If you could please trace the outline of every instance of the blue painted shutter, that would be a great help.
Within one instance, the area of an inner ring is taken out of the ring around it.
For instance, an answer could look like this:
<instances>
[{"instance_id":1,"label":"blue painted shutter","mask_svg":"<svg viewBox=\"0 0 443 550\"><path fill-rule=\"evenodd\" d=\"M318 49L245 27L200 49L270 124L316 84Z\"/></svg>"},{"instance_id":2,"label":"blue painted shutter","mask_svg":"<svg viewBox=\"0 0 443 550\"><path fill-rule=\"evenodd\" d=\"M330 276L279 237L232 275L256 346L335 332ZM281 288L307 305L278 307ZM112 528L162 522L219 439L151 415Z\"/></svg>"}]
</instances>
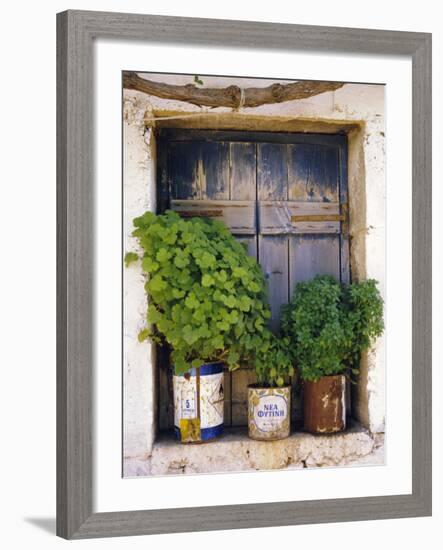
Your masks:
<instances>
[{"instance_id":1,"label":"blue painted shutter","mask_svg":"<svg viewBox=\"0 0 443 550\"><path fill-rule=\"evenodd\" d=\"M161 150L158 157L159 211L172 207L186 215L200 211L205 214L225 219L238 239L247 243L250 254L258 259L267 278L272 315L271 328L278 330L281 305L288 302L297 282L310 279L317 274L329 274L344 282L350 279L347 224L346 138L342 136L221 132L168 130L161 135L158 146ZM248 368L225 374L225 425L247 425L247 385L254 381L254 372ZM159 368L159 429L171 428L173 422L172 385L166 368ZM166 363L165 357L160 353L160 362ZM238 212L242 212L240 224ZM293 399L296 407L299 400Z\"/></svg>"}]
</instances>

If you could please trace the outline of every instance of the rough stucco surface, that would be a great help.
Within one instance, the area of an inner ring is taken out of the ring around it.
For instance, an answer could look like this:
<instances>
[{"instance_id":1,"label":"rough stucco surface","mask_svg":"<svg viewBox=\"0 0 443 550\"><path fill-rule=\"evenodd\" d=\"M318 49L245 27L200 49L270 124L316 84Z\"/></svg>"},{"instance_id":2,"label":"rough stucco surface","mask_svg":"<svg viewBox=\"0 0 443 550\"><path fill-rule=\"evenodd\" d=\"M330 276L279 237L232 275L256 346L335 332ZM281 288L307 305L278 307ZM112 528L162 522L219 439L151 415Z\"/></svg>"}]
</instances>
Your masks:
<instances>
[{"instance_id":1,"label":"rough stucco surface","mask_svg":"<svg viewBox=\"0 0 443 550\"><path fill-rule=\"evenodd\" d=\"M125 476L132 477L151 475L167 475L207 473L295 468L310 468L365 464L384 464L383 438L373 438L366 430L356 427L347 432L330 436L316 436L305 433L296 433L283 440L270 442L248 439L245 432L238 430L231 430L221 439L201 445L178 445L173 439L162 439L155 443L151 456L145 460L135 459L125 461Z\"/></svg>"},{"instance_id":2,"label":"rough stucco surface","mask_svg":"<svg viewBox=\"0 0 443 550\"><path fill-rule=\"evenodd\" d=\"M139 268L133 267L124 270L124 453L126 457L142 456L150 452L155 436L155 410L153 406L155 394L155 378L152 366L152 346L139 344L137 337L138 332L144 327L147 303L144 288L144 277ZM145 128L144 117L147 107L146 102L139 98L133 98L125 101L124 108L124 212L123 216L124 250L139 250L136 241L131 235L133 229L132 220L147 210L153 210L155 206L155 171L153 167L155 150L152 140L152 131Z\"/></svg>"},{"instance_id":3,"label":"rough stucco surface","mask_svg":"<svg viewBox=\"0 0 443 550\"><path fill-rule=\"evenodd\" d=\"M385 235L384 90L382 86L360 85L345 85L342 89L307 99L233 111L226 108L208 109L181 102L161 99L132 91L124 92L124 250L135 250L136 244L130 235L132 218L147 209L153 210L155 202L155 144L151 128L156 126L195 127L217 129L227 128L290 131L328 132L347 131L349 141L348 175L350 210L351 266L353 279L376 278L380 283L380 291L385 295ZM149 345L137 343L137 332L145 323L146 300L143 289L144 279L138 266L134 265L125 270L124 341L125 348L124 369L124 456L133 458L126 464L136 464L143 470L146 466L145 458L151 456L155 437L155 374L152 365L152 353ZM380 337L373 350L362 359L360 384L353 390L353 413L373 433L384 432L385 396L385 339ZM227 86L234 82L246 86L267 86L270 81L204 77L205 85ZM191 76L149 75L149 78L182 85L193 81ZM171 115L179 118L160 120ZM335 437L351 437L351 433ZM152 456L155 465L158 457Z\"/></svg>"}]
</instances>

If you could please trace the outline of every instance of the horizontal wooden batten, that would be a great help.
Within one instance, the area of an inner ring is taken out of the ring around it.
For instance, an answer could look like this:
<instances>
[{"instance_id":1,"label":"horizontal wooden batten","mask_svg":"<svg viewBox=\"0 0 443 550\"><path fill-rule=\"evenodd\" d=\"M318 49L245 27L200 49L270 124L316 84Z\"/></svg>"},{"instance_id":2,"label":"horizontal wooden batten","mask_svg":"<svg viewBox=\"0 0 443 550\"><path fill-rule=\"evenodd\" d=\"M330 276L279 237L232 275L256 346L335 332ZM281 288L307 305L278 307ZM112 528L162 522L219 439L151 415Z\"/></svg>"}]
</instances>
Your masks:
<instances>
[{"instance_id":1,"label":"horizontal wooden batten","mask_svg":"<svg viewBox=\"0 0 443 550\"><path fill-rule=\"evenodd\" d=\"M171 209L177 212L180 216L185 218L196 217L207 217L223 221L232 233L239 235L256 235L256 201L212 200L171 200Z\"/></svg>"},{"instance_id":2,"label":"horizontal wooden batten","mask_svg":"<svg viewBox=\"0 0 443 550\"><path fill-rule=\"evenodd\" d=\"M306 144L321 145L336 148L344 145L348 141L344 131L340 134L335 133L329 134L326 133L320 134L285 132L254 131L248 130L244 131L240 130L204 130L188 128L162 128L159 126L157 133L159 137L169 141L202 141L204 142L213 141L259 143Z\"/></svg>"},{"instance_id":3,"label":"horizontal wooden batten","mask_svg":"<svg viewBox=\"0 0 443 550\"><path fill-rule=\"evenodd\" d=\"M259 206L259 213L260 233L265 235L282 234L323 233L328 233L339 234L342 228L340 223L346 221L346 217L345 210L342 204L342 213L340 213L340 203L336 202L268 201L260 201Z\"/></svg>"},{"instance_id":4,"label":"horizontal wooden batten","mask_svg":"<svg viewBox=\"0 0 443 550\"><path fill-rule=\"evenodd\" d=\"M345 221L345 215L295 215L291 217L291 223L302 222L308 222L331 221Z\"/></svg>"},{"instance_id":5,"label":"horizontal wooden batten","mask_svg":"<svg viewBox=\"0 0 443 550\"><path fill-rule=\"evenodd\" d=\"M198 216L200 217L219 218L223 217L223 210L200 210L202 211L198 211ZM179 211L181 217L187 218L196 217L196 212L191 210L192 211Z\"/></svg>"}]
</instances>

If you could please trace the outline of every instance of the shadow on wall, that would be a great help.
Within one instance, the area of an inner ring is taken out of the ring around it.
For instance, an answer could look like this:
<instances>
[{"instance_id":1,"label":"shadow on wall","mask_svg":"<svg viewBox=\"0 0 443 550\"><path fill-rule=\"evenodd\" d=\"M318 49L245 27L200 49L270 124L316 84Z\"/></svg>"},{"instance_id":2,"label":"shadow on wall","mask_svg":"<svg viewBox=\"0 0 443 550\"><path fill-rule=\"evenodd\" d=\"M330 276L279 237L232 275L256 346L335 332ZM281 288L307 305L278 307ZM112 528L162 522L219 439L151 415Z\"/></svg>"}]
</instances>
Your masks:
<instances>
[{"instance_id":1,"label":"shadow on wall","mask_svg":"<svg viewBox=\"0 0 443 550\"><path fill-rule=\"evenodd\" d=\"M44 531L51 534L56 535L56 517L41 517L39 518L24 518L24 521L39 528Z\"/></svg>"}]
</instances>

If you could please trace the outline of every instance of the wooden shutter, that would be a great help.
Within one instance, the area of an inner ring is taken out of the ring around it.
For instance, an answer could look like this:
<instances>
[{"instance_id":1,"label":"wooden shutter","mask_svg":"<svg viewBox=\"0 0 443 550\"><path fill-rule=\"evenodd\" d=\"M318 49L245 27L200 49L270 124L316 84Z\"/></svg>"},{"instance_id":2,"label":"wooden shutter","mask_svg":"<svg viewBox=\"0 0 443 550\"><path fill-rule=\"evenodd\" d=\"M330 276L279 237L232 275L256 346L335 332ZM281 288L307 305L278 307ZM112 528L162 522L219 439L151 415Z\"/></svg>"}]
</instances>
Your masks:
<instances>
[{"instance_id":1,"label":"wooden shutter","mask_svg":"<svg viewBox=\"0 0 443 550\"><path fill-rule=\"evenodd\" d=\"M183 216L201 215L223 220L238 239L247 243L249 254L257 258L267 278L272 316L271 327L276 331L279 327L280 308L290 299L297 282L307 280L318 274L329 274L342 281L349 281L349 250L347 225L346 137L340 136L183 130L167 130L159 133L158 148L158 195L159 212L171 207ZM256 380L252 369L240 369L232 373L225 373L225 424L234 426L247 425L247 385ZM167 358L159 351L159 383L159 429L171 428L173 423L172 384L166 366ZM294 399L294 407L298 407L298 399Z\"/></svg>"}]
</instances>

